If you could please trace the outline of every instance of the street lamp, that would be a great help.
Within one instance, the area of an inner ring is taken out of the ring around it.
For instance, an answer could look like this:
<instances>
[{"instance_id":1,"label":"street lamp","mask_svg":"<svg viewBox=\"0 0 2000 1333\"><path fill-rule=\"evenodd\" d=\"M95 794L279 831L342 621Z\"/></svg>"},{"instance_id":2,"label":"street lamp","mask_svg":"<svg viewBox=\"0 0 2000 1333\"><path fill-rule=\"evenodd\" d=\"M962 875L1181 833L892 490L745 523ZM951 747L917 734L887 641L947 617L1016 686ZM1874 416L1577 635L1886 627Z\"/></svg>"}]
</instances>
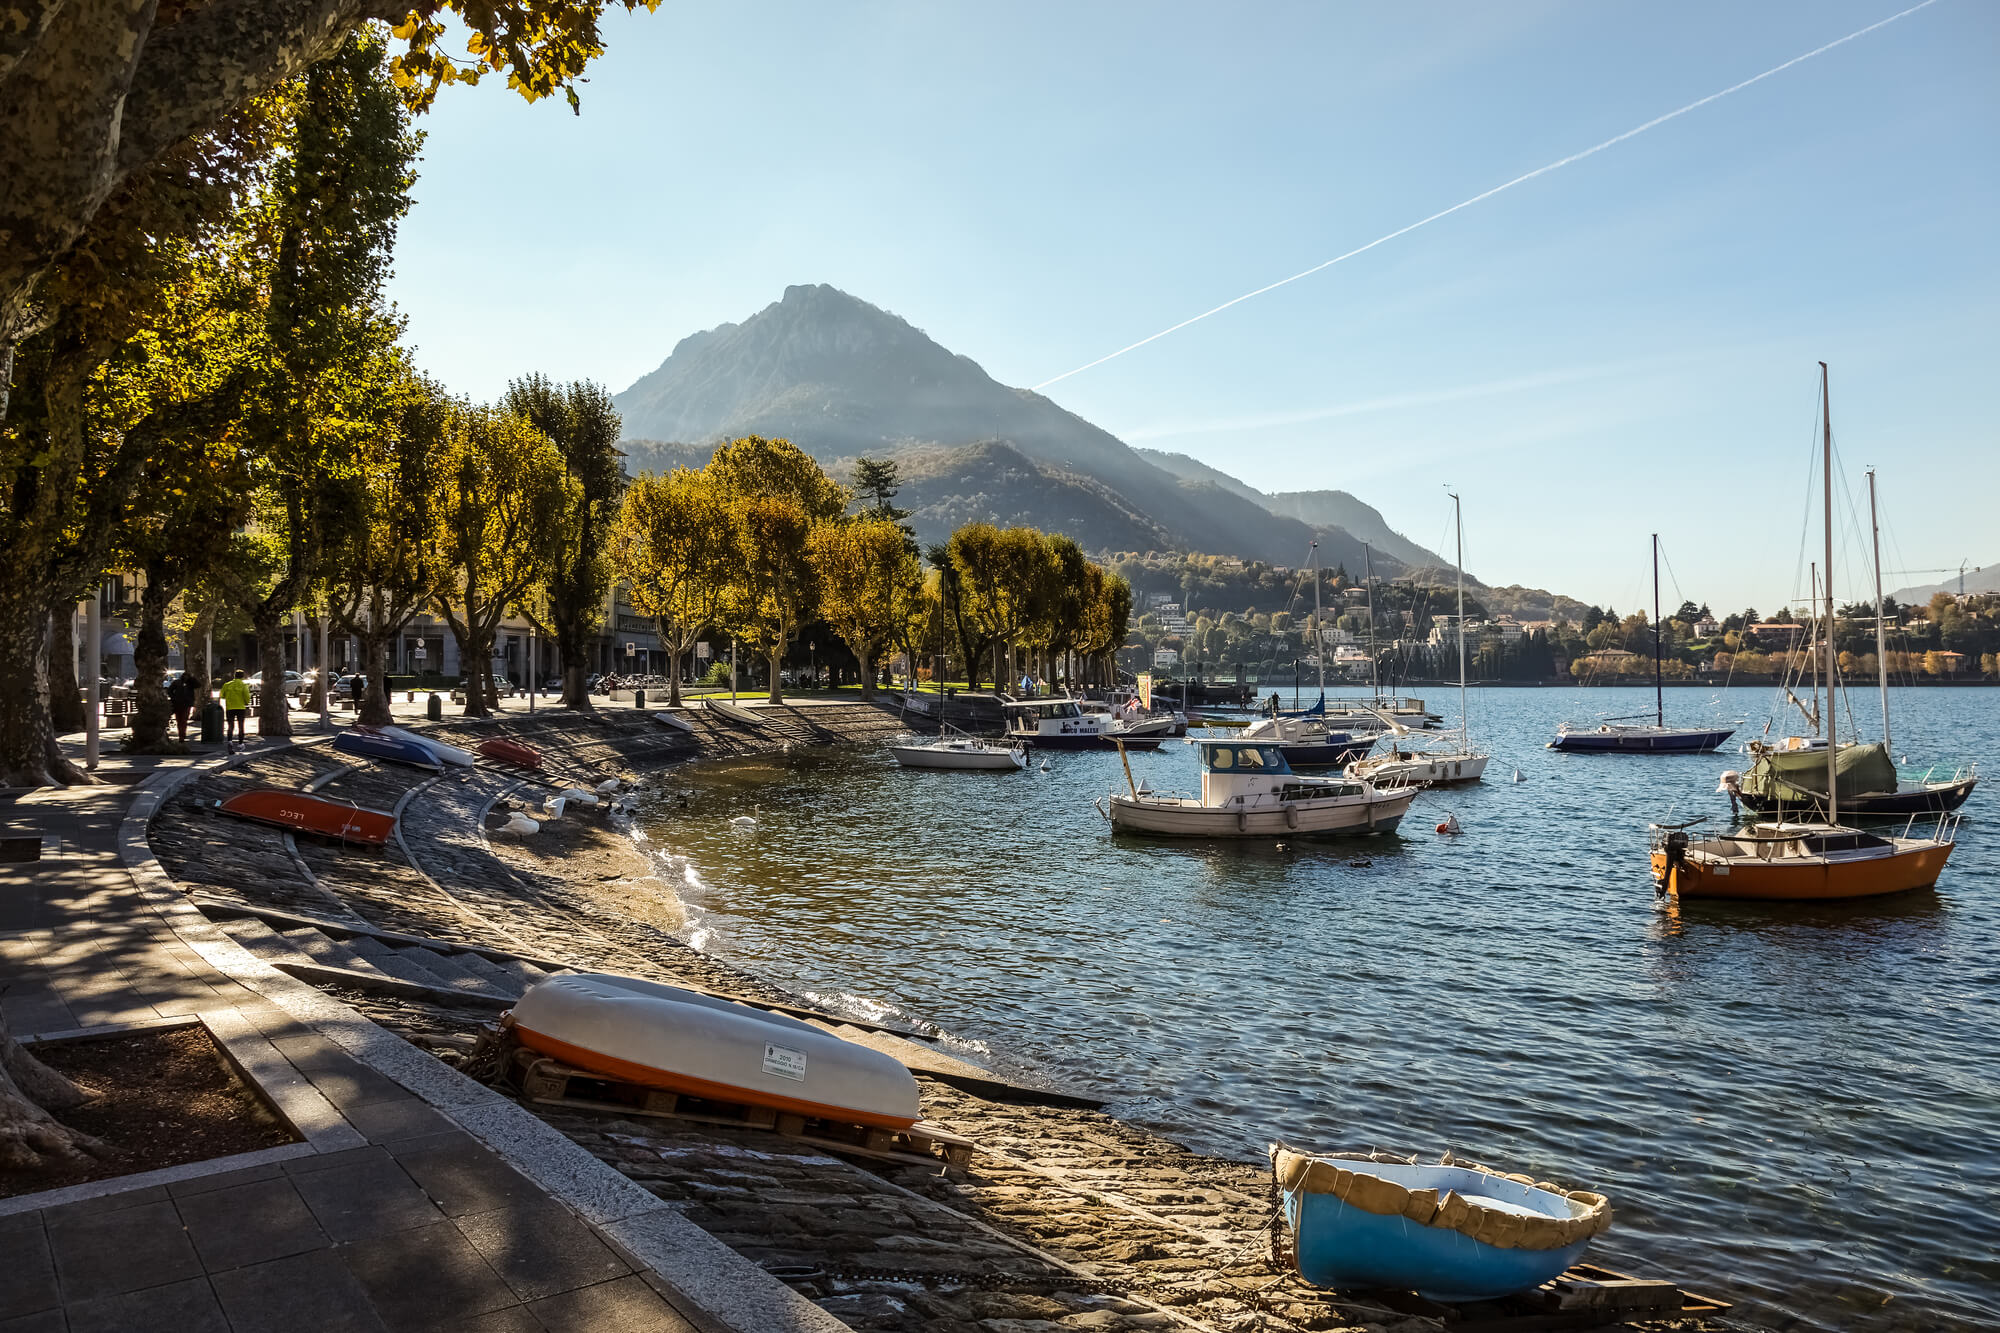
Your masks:
<instances>
[{"instance_id":1,"label":"street lamp","mask_svg":"<svg viewBox=\"0 0 2000 1333\"><path fill-rule=\"evenodd\" d=\"M809 640L809 668L811 673L810 680L811 688L817 688L818 682L816 660L816 643Z\"/></svg>"}]
</instances>

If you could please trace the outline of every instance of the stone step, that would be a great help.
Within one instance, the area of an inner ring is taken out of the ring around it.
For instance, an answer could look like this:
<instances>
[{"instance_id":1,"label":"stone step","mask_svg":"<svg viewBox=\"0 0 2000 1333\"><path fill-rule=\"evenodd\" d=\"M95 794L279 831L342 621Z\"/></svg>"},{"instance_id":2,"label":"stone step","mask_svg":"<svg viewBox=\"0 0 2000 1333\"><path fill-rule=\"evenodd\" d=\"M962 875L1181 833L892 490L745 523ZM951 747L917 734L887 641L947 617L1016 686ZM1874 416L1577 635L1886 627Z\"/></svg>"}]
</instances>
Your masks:
<instances>
[{"instance_id":1,"label":"stone step","mask_svg":"<svg viewBox=\"0 0 2000 1333\"><path fill-rule=\"evenodd\" d=\"M327 966L374 974L382 973L371 961L357 953L346 940L336 940L311 927L297 927L278 932L281 938L291 943L294 949L314 962Z\"/></svg>"},{"instance_id":2,"label":"stone step","mask_svg":"<svg viewBox=\"0 0 2000 1333\"><path fill-rule=\"evenodd\" d=\"M217 922L218 927L253 954L267 963L296 962L309 962L313 960L267 923L253 918L238 918Z\"/></svg>"},{"instance_id":3,"label":"stone step","mask_svg":"<svg viewBox=\"0 0 2000 1333\"><path fill-rule=\"evenodd\" d=\"M396 950L404 959L428 971L431 977L430 983L451 989L491 995L502 995L506 993L482 976L463 965L457 958L417 946L406 946Z\"/></svg>"},{"instance_id":4,"label":"stone step","mask_svg":"<svg viewBox=\"0 0 2000 1333\"><path fill-rule=\"evenodd\" d=\"M545 977L551 975L551 971L519 958L511 958L503 960L485 959L486 964L506 977L512 993L519 994Z\"/></svg>"},{"instance_id":5,"label":"stone step","mask_svg":"<svg viewBox=\"0 0 2000 1333\"><path fill-rule=\"evenodd\" d=\"M400 979L438 988L451 988L450 983L437 973L432 971L416 958L406 955L403 951L391 949L387 955L373 957L369 960L382 972ZM421 949L411 948L410 953L419 955L429 952Z\"/></svg>"},{"instance_id":6,"label":"stone step","mask_svg":"<svg viewBox=\"0 0 2000 1333\"><path fill-rule=\"evenodd\" d=\"M475 953L464 952L448 956L450 961L484 979L489 988L501 994L517 998L524 988L515 976L507 969Z\"/></svg>"}]
</instances>

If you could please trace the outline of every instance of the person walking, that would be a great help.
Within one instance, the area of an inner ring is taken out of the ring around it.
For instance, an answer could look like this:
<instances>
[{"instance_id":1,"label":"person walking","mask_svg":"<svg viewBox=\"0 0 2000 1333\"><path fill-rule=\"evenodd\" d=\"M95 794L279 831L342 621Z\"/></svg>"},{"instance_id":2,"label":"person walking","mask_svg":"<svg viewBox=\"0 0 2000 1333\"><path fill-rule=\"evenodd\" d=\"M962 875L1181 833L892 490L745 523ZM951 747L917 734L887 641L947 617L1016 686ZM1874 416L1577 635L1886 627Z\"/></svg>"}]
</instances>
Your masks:
<instances>
[{"instance_id":1,"label":"person walking","mask_svg":"<svg viewBox=\"0 0 2000 1333\"><path fill-rule=\"evenodd\" d=\"M225 681L219 690L226 715L225 741L247 741L246 723L250 700L250 689L243 670L238 669L230 680Z\"/></svg>"},{"instance_id":2,"label":"person walking","mask_svg":"<svg viewBox=\"0 0 2000 1333\"><path fill-rule=\"evenodd\" d=\"M168 686L167 694L174 719L178 729L178 740L186 742L189 715L196 696L195 682L190 672L184 671Z\"/></svg>"}]
</instances>

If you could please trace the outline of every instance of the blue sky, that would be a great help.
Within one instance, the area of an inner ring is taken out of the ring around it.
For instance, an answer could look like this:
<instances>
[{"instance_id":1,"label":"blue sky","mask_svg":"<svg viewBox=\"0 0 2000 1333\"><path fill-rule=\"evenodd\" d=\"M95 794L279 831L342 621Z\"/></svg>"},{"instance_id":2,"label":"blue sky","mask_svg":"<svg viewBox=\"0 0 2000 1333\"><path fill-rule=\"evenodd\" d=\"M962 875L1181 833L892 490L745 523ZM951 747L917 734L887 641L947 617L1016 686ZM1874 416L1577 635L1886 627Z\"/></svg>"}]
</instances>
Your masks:
<instances>
[{"instance_id":1,"label":"blue sky","mask_svg":"<svg viewBox=\"0 0 2000 1333\"><path fill-rule=\"evenodd\" d=\"M528 106L497 83L440 97L393 286L423 364L457 391L488 397L527 369L627 386L690 332L754 313L792 283L829 282L902 316L1006 383L1032 385L1891 15L1901 3L1220 5L668 4L655 14L608 20L609 54L593 66L580 118L555 101ZM1447 483L1465 494L1467 563L1486 580L1537 585L1630 610L1647 584L1647 533L1661 531L1678 589L1723 607L1772 607L1802 593L1801 541L1819 359L1832 363L1836 444L1857 497L1864 465L1881 468L1891 569L2000 561L2000 258L2000 4L1941 0L1904 19L1675 121L1049 388L1051 398L1136 444L1189 453L1265 489L1350 489L1413 539L1438 547L1448 532ZM1848 539L1837 590L1861 591L1866 549Z\"/></svg>"}]
</instances>

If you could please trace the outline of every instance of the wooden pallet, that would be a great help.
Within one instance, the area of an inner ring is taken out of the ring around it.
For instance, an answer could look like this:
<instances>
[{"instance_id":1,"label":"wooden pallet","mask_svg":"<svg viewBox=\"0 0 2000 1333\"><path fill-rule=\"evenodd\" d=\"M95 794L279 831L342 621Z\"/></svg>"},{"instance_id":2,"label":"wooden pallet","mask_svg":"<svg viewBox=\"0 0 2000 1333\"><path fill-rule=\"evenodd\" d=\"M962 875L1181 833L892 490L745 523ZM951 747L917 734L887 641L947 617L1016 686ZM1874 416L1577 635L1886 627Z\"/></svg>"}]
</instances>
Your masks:
<instances>
[{"instance_id":1,"label":"wooden pallet","mask_svg":"<svg viewBox=\"0 0 2000 1333\"><path fill-rule=\"evenodd\" d=\"M510 1073L530 1104L622 1115L647 1116L771 1132L832 1152L909 1165L957 1167L968 1161L975 1147L972 1141L923 1120L906 1130L897 1131L779 1111L769 1107L697 1097L604 1077L517 1046L510 1057Z\"/></svg>"},{"instance_id":2,"label":"wooden pallet","mask_svg":"<svg viewBox=\"0 0 2000 1333\"><path fill-rule=\"evenodd\" d=\"M1438 1320L1455 1333L1542 1333L1599 1328L1636 1321L1720 1316L1730 1311L1729 1303L1687 1292L1670 1281L1635 1278L1597 1265L1581 1262L1535 1290L1497 1301L1455 1306L1437 1303L1411 1293L1371 1293L1375 1299L1398 1312Z\"/></svg>"}]
</instances>

